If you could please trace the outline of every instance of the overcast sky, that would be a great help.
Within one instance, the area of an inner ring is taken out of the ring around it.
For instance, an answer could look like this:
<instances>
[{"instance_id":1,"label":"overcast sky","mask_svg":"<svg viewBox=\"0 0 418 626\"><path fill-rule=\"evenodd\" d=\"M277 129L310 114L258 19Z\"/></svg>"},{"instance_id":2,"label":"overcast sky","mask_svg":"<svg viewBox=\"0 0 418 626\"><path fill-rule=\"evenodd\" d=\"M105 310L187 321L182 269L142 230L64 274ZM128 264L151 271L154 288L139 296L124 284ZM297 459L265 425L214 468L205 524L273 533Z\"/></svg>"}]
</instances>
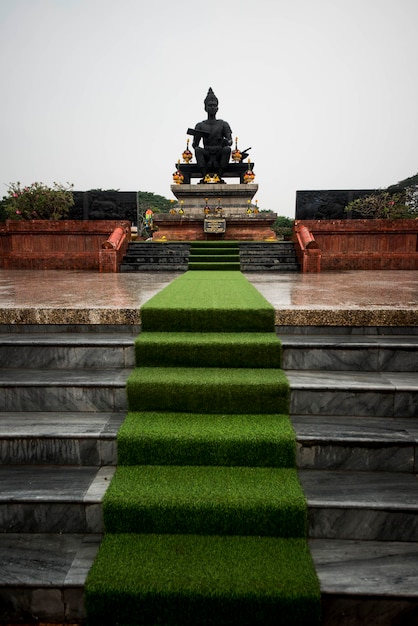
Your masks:
<instances>
[{"instance_id":1,"label":"overcast sky","mask_svg":"<svg viewBox=\"0 0 418 626\"><path fill-rule=\"evenodd\" d=\"M251 147L259 207L294 218L296 190L382 188L418 173L418 87L418 0L118 0L0 0L0 196L5 195L9 182L72 182L78 191L94 188L149 191L170 198L174 166L186 146L187 128L206 118L203 101L210 86L219 99L218 117L228 121L241 149Z\"/></svg>"}]
</instances>

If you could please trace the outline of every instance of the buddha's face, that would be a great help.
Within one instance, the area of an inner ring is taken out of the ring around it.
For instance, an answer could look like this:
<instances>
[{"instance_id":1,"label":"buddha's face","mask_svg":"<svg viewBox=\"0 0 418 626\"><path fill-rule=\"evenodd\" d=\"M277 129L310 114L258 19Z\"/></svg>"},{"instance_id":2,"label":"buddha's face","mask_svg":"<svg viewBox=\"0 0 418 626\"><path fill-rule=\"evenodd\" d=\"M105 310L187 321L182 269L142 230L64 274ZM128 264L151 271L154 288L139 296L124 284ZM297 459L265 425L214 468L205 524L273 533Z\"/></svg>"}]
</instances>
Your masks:
<instances>
[{"instance_id":1,"label":"buddha's face","mask_svg":"<svg viewBox=\"0 0 418 626\"><path fill-rule=\"evenodd\" d=\"M214 115L217 113L218 109L218 101L215 99L211 98L205 102L205 109L208 114L212 114Z\"/></svg>"}]
</instances>

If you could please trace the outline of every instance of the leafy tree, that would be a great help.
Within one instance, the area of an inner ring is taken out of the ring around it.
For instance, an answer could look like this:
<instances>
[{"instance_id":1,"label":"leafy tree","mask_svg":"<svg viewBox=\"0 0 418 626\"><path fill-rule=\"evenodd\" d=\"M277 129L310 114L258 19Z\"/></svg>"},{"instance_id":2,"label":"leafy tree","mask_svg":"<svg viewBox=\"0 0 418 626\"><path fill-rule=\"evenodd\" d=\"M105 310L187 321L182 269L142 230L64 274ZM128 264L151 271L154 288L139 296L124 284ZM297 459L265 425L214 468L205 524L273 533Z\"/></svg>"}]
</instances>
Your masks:
<instances>
[{"instance_id":1,"label":"leafy tree","mask_svg":"<svg viewBox=\"0 0 418 626\"><path fill-rule=\"evenodd\" d=\"M362 197L349 203L345 208L347 212L352 211L361 215L362 217L376 219L398 219L410 216L410 212L408 207L405 203L405 192L393 193L387 191L383 191L378 193Z\"/></svg>"},{"instance_id":2,"label":"leafy tree","mask_svg":"<svg viewBox=\"0 0 418 626\"><path fill-rule=\"evenodd\" d=\"M402 180L395 184L388 187L387 190L389 192L399 192L408 188L418 186L418 173L408 178Z\"/></svg>"},{"instance_id":3,"label":"leafy tree","mask_svg":"<svg viewBox=\"0 0 418 626\"><path fill-rule=\"evenodd\" d=\"M278 216L272 226L272 228L278 236L283 238L286 237L290 237L293 229L294 219L284 216Z\"/></svg>"},{"instance_id":4,"label":"leafy tree","mask_svg":"<svg viewBox=\"0 0 418 626\"><path fill-rule=\"evenodd\" d=\"M168 199L163 196L149 192L141 192L137 192L138 202L140 209L145 208L145 210L149 208L156 213L168 213L172 207L172 202Z\"/></svg>"}]
</instances>

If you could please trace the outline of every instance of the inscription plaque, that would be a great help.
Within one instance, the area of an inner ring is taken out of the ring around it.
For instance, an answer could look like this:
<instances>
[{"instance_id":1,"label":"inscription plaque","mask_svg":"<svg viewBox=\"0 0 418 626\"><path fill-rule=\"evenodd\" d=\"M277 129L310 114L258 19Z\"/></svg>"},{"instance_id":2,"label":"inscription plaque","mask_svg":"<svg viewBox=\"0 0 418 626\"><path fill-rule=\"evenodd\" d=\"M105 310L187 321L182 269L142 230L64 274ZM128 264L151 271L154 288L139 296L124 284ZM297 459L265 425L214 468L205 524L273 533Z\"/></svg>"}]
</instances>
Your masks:
<instances>
[{"instance_id":1,"label":"inscription plaque","mask_svg":"<svg viewBox=\"0 0 418 626\"><path fill-rule=\"evenodd\" d=\"M226 219L222 218L206 218L204 221L204 233L225 233L226 227Z\"/></svg>"}]
</instances>

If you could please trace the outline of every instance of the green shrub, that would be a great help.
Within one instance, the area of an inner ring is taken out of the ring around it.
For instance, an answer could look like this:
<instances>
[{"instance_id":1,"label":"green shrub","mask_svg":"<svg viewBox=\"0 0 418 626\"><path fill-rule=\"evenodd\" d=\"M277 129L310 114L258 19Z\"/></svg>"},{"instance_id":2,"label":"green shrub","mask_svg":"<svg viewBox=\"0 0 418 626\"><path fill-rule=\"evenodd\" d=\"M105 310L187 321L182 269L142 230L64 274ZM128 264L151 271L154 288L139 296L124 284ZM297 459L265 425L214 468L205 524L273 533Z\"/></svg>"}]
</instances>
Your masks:
<instances>
[{"instance_id":1,"label":"green shrub","mask_svg":"<svg viewBox=\"0 0 418 626\"><path fill-rule=\"evenodd\" d=\"M16 183L11 183L8 188L8 195L3 198L2 204L7 218L17 220L59 220L66 217L70 208L74 205L74 201L72 191L73 185L67 183L66 187L55 182L52 188L40 182L36 182L28 186L22 188L20 182Z\"/></svg>"},{"instance_id":2,"label":"green shrub","mask_svg":"<svg viewBox=\"0 0 418 626\"><path fill-rule=\"evenodd\" d=\"M357 199L349 203L345 208L345 212L354 212L360 214L363 218L382 219L399 219L411 217L411 211L405 203L405 194L401 192L392 194L386 191L365 196Z\"/></svg>"}]
</instances>

